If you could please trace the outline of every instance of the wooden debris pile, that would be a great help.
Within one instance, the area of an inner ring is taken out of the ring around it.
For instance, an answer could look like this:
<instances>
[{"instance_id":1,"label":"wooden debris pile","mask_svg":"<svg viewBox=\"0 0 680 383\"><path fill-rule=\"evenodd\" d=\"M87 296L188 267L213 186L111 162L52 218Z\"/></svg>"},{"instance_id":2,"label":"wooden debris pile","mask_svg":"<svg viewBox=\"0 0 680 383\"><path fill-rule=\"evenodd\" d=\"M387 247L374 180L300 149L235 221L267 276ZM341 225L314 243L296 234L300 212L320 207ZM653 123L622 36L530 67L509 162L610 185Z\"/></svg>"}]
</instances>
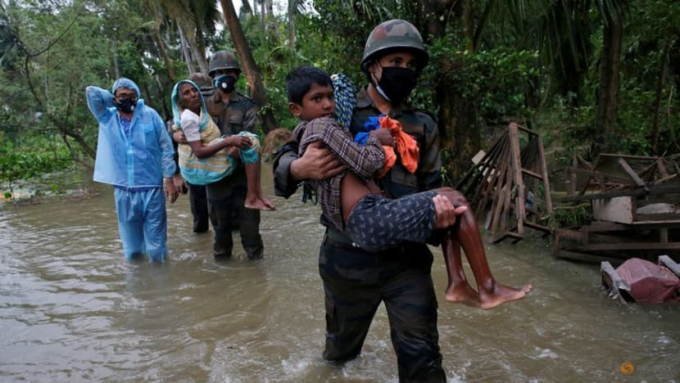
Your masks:
<instances>
[{"instance_id":1,"label":"wooden debris pile","mask_svg":"<svg viewBox=\"0 0 680 383\"><path fill-rule=\"evenodd\" d=\"M493 145L488 153L481 153L482 156L455 187L467 196L476 216L484 219L486 228L494 244L510 237L514 244L525 236L525 227L540 231L545 235L551 233L549 222L552 215L552 204L543 144L538 134L512 122L507 130Z\"/></svg>"},{"instance_id":2,"label":"wooden debris pile","mask_svg":"<svg viewBox=\"0 0 680 383\"><path fill-rule=\"evenodd\" d=\"M560 202L591 205L593 222L579 228L565 228L555 230L552 253L559 257L596 262L609 261L620 263L631 256L651 260L666 252L672 257L680 255L680 207L680 177L680 170L673 156L668 158L623 155L619 154L600 154L592 165L579 157L574 158L571 167L566 168L566 183L567 197Z\"/></svg>"}]
</instances>

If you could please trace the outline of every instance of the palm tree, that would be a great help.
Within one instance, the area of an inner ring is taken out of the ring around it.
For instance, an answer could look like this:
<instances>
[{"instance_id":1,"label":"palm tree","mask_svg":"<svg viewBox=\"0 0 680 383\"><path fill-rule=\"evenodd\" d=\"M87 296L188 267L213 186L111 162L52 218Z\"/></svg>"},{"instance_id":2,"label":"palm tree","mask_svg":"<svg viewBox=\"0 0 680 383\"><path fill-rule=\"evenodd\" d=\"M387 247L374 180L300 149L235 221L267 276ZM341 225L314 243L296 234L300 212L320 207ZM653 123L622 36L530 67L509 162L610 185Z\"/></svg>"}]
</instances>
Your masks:
<instances>
[{"instance_id":1,"label":"palm tree","mask_svg":"<svg viewBox=\"0 0 680 383\"><path fill-rule=\"evenodd\" d=\"M221 3L226 23L237 54L242 65L244 73L252 90L251 96L262 112L262 120L263 130L265 134L274 129L278 126L276 119L271 108L267 108L268 100L259 68L255 62L253 55L242 28L231 0L221 0Z\"/></svg>"}]
</instances>

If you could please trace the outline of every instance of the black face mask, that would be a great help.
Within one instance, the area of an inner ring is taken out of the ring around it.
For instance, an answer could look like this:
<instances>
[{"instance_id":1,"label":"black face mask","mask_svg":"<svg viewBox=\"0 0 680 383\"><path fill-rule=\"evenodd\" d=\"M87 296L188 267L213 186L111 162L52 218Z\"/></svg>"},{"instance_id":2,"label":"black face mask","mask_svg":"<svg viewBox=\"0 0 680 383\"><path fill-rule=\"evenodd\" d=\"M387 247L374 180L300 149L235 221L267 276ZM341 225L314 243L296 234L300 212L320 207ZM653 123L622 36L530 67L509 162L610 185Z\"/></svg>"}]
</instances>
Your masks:
<instances>
[{"instance_id":1,"label":"black face mask","mask_svg":"<svg viewBox=\"0 0 680 383\"><path fill-rule=\"evenodd\" d=\"M137 99L135 98L125 98L127 99L118 100L114 100L114 103L116 107L120 112L128 114L129 113L133 113L135 109L137 103Z\"/></svg>"},{"instance_id":2,"label":"black face mask","mask_svg":"<svg viewBox=\"0 0 680 383\"><path fill-rule=\"evenodd\" d=\"M229 75L221 75L214 80L215 87L226 93L232 93L235 89L236 77Z\"/></svg>"},{"instance_id":3,"label":"black face mask","mask_svg":"<svg viewBox=\"0 0 680 383\"><path fill-rule=\"evenodd\" d=\"M413 70L407 68L395 67L382 67L382 75L377 84L377 90L393 104L398 104L406 99L417 84L417 73Z\"/></svg>"}]
</instances>

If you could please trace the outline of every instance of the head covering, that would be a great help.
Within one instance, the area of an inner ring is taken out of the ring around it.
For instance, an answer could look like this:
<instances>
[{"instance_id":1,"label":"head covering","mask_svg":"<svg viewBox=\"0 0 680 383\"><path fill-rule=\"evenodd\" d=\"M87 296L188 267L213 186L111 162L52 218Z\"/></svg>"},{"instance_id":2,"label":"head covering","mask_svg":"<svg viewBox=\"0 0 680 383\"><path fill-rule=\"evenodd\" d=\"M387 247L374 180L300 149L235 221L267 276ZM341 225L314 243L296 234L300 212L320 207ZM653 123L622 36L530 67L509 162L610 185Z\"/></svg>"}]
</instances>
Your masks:
<instances>
[{"instance_id":1,"label":"head covering","mask_svg":"<svg viewBox=\"0 0 680 383\"><path fill-rule=\"evenodd\" d=\"M425 49L421 35L415 26L407 21L399 19L392 19L384 22L375 27L368 37L365 47L362 59L361 67L364 72L368 71L367 63L371 60L376 60L391 52L401 50L407 50L411 51L418 56L418 71L420 71L429 63L429 55Z\"/></svg>"},{"instance_id":2,"label":"head covering","mask_svg":"<svg viewBox=\"0 0 680 383\"><path fill-rule=\"evenodd\" d=\"M121 88L122 87L130 89L134 91L135 91L137 99L141 98L141 93L136 83L129 79L124 77L122 77L115 81L115 82L112 87L111 93L115 95L117 89Z\"/></svg>"},{"instance_id":3,"label":"head covering","mask_svg":"<svg viewBox=\"0 0 680 383\"><path fill-rule=\"evenodd\" d=\"M183 110L180 104L180 96L179 94L181 86L186 83L191 85L198 91L201 102L201 109L199 126L199 130L203 131L207 125L210 117L206 106L204 98L201 92L200 87L190 80L181 80L176 83L173 89L171 97L171 101L173 113L173 124L178 127L181 127L181 114Z\"/></svg>"}]
</instances>

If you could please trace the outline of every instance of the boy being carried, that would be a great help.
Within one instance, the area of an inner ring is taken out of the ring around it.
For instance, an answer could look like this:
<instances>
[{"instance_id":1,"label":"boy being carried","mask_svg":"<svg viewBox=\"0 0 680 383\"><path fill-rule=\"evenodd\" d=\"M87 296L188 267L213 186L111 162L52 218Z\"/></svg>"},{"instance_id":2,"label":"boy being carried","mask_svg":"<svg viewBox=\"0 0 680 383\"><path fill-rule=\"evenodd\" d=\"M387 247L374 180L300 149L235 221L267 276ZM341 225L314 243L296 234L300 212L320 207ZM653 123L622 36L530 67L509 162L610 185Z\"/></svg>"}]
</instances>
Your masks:
<instances>
[{"instance_id":1,"label":"boy being carried","mask_svg":"<svg viewBox=\"0 0 680 383\"><path fill-rule=\"evenodd\" d=\"M489 269L480 235L473 216L457 197L458 193L450 188L442 188L410 195L397 199L384 197L372 177L384 168L385 156L381 145L394 145L390 130L380 129L371 132L364 147L355 143L350 132L342 127L334 118L335 106L334 92L330 76L321 69L313 67L300 67L290 72L286 78L290 112L301 120L293 133L299 143L300 156L311 143L319 141L338 157L349 170L324 181L308 181L315 189L324 214L332 221L333 226L348 235L362 249L376 252L406 242L426 243L435 229L436 215L435 205L445 201L455 207L454 213L460 217L459 221L448 229L444 237L443 250L450 281L446 293L447 301L461 302L487 309L495 307L503 303L523 298L531 288L530 284L518 289L497 284ZM476 279L479 292L475 292L464 277L462 266L453 261L463 246Z\"/></svg>"}]
</instances>

